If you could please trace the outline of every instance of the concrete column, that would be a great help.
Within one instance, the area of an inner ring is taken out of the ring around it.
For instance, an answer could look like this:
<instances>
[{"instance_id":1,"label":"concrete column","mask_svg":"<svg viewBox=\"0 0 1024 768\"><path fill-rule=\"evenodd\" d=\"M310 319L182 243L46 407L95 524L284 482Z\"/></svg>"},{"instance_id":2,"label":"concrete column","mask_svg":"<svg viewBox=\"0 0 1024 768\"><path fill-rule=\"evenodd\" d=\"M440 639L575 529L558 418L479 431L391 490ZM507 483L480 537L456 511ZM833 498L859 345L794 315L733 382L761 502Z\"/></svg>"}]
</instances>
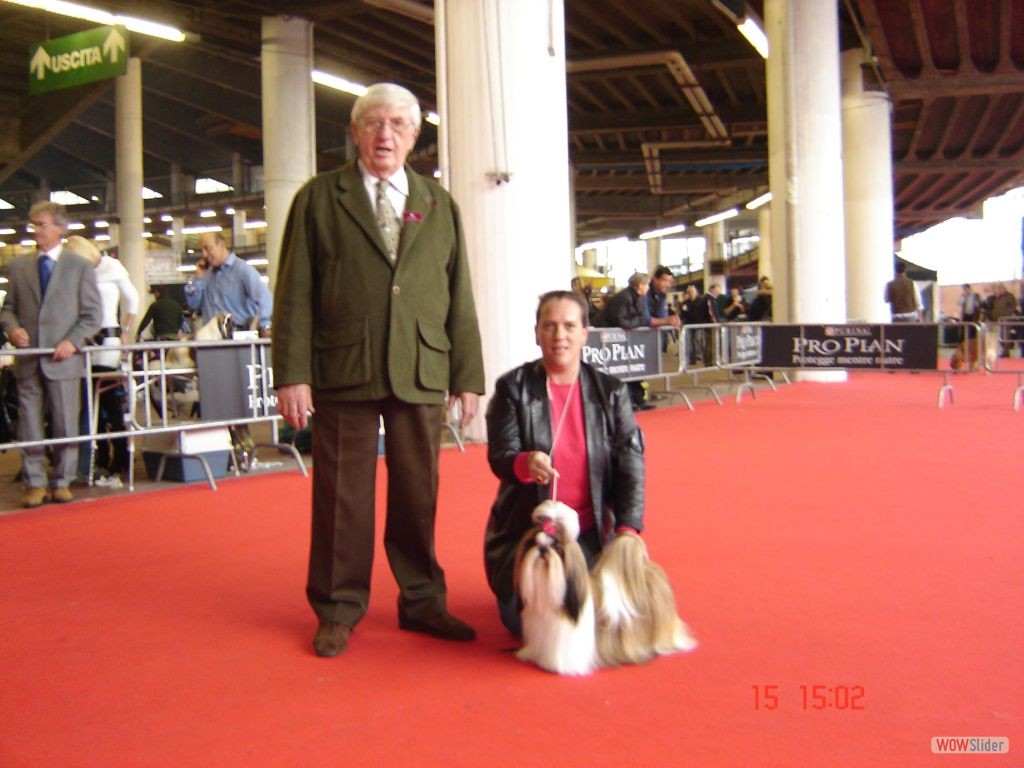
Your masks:
<instances>
[{"instance_id":1,"label":"concrete column","mask_svg":"<svg viewBox=\"0 0 1024 768\"><path fill-rule=\"evenodd\" d=\"M493 392L493 380L511 368L538 356L533 330L537 297L549 289L569 289L573 275L567 134L564 13L563 0L518 0L514 4L491 0L437 0L439 103L443 105L440 139L450 159L450 168L441 167L461 208L484 347L487 392ZM486 437L482 414L468 430L473 440Z\"/></svg>"},{"instance_id":2,"label":"concrete column","mask_svg":"<svg viewBox=\"0 0 1024 768\"><path fill-rule=\"evenodd\" d=\"M267 271L272 291L275 285L281 244L289 208L296 192L315 172L315 107L312 81L310 75L313 65L313 24L299 17L264 17L262 24L262 111L264 142L264 197L266 208L266 254L269 261Z\"/></svg>"},{"instance_id":3,"label":"concrete column","mask_svg":"<svg viewBox=\"0 0 1024 768\"><path fill-rule=\"evenodd\" d=\"M247 213L243 210L236 210L232 217L232 243L234 248L241 248L249 245L249 233L245 227L247 220ZM243 163L241 154L236 152L232 158L232 184L236 195L240 196L245 194L248 190L248 186L246 182L246 169Z\"/></svg>"},{"instance_id":4,"label":"concrete column","mask_svg":"<svg viewBox=\"0 0 1024 768\"><path fill-rule=\"evenodd\" d=\"M772 251L774 275L773 314L776 322L814 323L841 323L846 321L846 301L840 107L840 90L837 5L816 0L765 0L765 20L771 53L767 60L770 189L772 193ZM844 372L812 372L801 377L824 381L845 380Z\"/></svg>"},{"instance_id":5,"label":"concrete column","mask_svg":"<svg viewBox=\"0 0 1024 768\"><path fill-rule=\"evenodd\" d=\"M765 205L758 209L758 228L760 237L758 251L758 278L766 276L774 282L771 241L771 210L769 206Z\"/></svg>"},{"instance_id":6,"label":"concrete column","mask_svg":"<svg viewBox=\"0 0 1024 768\"><path fill-rule=\"evenodd\" d=\"M180 266L185 247L185 237L182 231L184 224L184 219L181 217L173 217L170 223L171 237L171 248L176 265Z\"/></svg>"},{"instance_id":7,"label":"concrete column","mask_svg":"<svg viewBox=\"0 0 1024 768\"><path fill-rule=\"evenodd\" d=\"M145 245L142 237L143 229L144 203L142 198L143 170L141 60L133 57L128 60L126 74L115 78L115 119L117 209L119 223L117 229L118 257L128 272L134 286L142 297L149 293L145 270ZM111 226L112 240L115 234Z\"/></svg>"},{"instance_id":8,"label":"concrete column","mask_svg":"<svg viewBox=\"0 0 1024 768\"><path fill-rule=\"evenodd\" d=\"M718 282L722 287L724 293L725 283L725 222L716 222L701 228L705 241L705 258L703 271L704 289L705 293L714 282Z\"/></svg>"},{"instance_id":9,"label":"concrete column","mask_svg":"<svg viewBox=\"0 0 1024 768\"><path fill-rule=\"evenodd\" d=\"M851 320L884 323L890 320L889 307L883 299L885 285L893 276L893 196L891 138L891 102L885 91L864 89L861 65L866 55L862 49L854 49L842 53L842 122L846 236L845 237L848 316Z\"/></svg>"},{"instance_id":10,"label":"concrete column","mask_svg":"<svg viewBox=\"0 0 1024 768\"><path fill-rule=\"evenodd\" d=\"M234 248L241 248L249 245L249 232L246 228L247 218L247 213L243 210L236 210L232 217L232 243Z\"/></svg>"},{"instance_id":11,"label":"concrete column","mask_svg":"<svg viewBox=\"0 0 1024 768\"><path fill-rule=\"evenodd\" d=\"M652 276L657 268L661 263L661 246L662 242L661 238L651 238L646 240L647 254L647 273Z\"/></svg>"},{"instance_id":12,"label":"concrete column","mask_svg":"<svg viewBox=\"0 0 1024 768\"><path fill-rule=\"evenodd\" d=\"M170 203L171 207L183 207L186 203L186 192L185 187L186 181L180 164L176 162L171 162L170 167L169 187L170 189Z\"/></svg>"}]
</instances>

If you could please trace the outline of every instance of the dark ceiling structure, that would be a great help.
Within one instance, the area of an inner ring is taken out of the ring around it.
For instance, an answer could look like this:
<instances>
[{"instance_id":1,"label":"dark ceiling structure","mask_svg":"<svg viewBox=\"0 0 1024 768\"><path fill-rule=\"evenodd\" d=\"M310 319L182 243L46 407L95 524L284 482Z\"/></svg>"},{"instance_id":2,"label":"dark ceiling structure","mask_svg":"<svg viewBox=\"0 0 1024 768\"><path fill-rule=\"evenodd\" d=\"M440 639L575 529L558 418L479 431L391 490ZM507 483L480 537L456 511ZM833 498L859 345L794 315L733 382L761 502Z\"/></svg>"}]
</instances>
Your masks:
<instances>
[{"instance_id":1,"label":"dark ceiling structure","mask_svg":"<svg viewBox=\"0 0 1024 768\"><path fill-rule=\"evenodd\" d=\"M570 159L573 167L577 242L640 232L705 216L767 191L768 171L765 63L713 0L565 1ZM171 199L171 171L232 183L232 167L258 168L262 163L260 80L261 17L287 13L314 21L316 67L359 82L394 81L413 89L428 110L435 107L433 2L424 0L295 0L280 6L266 0L96 0L103 9L170 23L195 36L182 45L132 36L132 54L142 59L145 184L165 197L147 204L147 212L199 208L195 198ZM841 48L866 47L871 55L865 76L891 95L896 236L907 236L953 216L977 214L984 199L1024 183L1024 0L839 0ZM30 97L26 84L29 46L96 25L0 2L4 44L0 56L0 196L16 207L0 213L0 222L22 220L31 197L41 189L70 189L94 202L71 210L81 219L113 211L114 137L114 88L110 82ZM345 125L354 96L316 87L318 165L322 171L343 162L347 155ZM421 172L433 172L437 137L427 124L412 161ZM225 198L240 204L248 200L244 188ZM261 206L260 194L252 194L247 202ZM762 0L749 5L762 15Z\"/></svg>"}]
</instances>

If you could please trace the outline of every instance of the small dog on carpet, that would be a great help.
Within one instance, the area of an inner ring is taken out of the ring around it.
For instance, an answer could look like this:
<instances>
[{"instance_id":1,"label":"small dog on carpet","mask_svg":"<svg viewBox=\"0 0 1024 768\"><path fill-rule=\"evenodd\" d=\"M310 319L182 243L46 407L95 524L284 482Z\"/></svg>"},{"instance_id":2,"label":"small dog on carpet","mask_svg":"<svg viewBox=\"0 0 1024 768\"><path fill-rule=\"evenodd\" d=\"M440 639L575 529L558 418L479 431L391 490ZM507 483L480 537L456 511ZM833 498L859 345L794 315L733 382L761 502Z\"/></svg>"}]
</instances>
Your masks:
<instances>
[{"instance_id":1,"label":"small dog on carpet","mask_svg":"<svg viewBox=\"0 0 1024 768\"><path fill-rule=\"evenodd\" d=\"M585 675L600 667L644 663L659 655L692 650L698 645L676 613L673 592L664 571L650 560L644 542L638 535L620 535L601 552L592 574L588 571L585 557L578 543L579 524L576 512L560 502L548 500L537 506L532 516L535 525L522 539L516 553L515 580L522 605L521 617L524 643L517 656L544 669L564 675Z\"/></svg>"}]
</instances>

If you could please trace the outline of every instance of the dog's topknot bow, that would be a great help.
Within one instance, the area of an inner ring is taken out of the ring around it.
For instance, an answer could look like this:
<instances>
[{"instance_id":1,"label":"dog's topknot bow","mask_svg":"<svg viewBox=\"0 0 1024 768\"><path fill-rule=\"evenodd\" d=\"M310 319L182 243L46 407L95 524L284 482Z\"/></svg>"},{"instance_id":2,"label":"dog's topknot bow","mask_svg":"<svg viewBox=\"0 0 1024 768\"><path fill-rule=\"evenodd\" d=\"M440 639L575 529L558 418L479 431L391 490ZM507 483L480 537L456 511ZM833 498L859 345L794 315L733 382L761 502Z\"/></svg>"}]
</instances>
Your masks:
<instances>
[{"instance_id":1,"label":"dog's topknot bow","mask_svg":"<svg viewBox=\"0 0 1024 768\"><path fill-rule=\"evenodd\" d=\"M577 512L563 503L549 499L542 502L533 510L532 517L534 523L539 524L549 521L553 524L561 524L567 536L574 540L579 537L579 520Z\"/></svg>"}]
</instances>

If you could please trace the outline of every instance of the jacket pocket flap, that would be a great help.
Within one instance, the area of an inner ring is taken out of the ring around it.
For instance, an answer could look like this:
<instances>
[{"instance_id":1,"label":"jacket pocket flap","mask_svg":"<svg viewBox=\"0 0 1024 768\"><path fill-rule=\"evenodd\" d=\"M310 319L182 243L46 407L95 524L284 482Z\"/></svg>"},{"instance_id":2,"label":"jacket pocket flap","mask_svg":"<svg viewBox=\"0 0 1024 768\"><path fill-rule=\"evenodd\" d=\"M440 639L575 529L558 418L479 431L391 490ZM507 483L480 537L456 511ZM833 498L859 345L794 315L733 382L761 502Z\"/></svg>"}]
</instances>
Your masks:
<instances>
[{"instance_id":1,"label":"jacket pocket flap","mask_svg":"<svg viewBox=\"0 0 1024 768\"><path fill-rule=\"evenodd\" d=\"M369 321L368 316L358 319L347 321L328 328L319 328L314 332L313 347L322 349L348 346L360 343L367 338Z\"/></svg>"},{"instance_id":2,"label":"jacket pocket flap","mask_svg":"<svg viewBox=\"0 0 1024 768\"><path fill-rule=\"evenodd\" d=\"M451 343L443 327L420 320L418 323L418 328L419 334L423 342L429 347L437 351L446 352L451 349Z\"/></svg>"}]
</instances>

